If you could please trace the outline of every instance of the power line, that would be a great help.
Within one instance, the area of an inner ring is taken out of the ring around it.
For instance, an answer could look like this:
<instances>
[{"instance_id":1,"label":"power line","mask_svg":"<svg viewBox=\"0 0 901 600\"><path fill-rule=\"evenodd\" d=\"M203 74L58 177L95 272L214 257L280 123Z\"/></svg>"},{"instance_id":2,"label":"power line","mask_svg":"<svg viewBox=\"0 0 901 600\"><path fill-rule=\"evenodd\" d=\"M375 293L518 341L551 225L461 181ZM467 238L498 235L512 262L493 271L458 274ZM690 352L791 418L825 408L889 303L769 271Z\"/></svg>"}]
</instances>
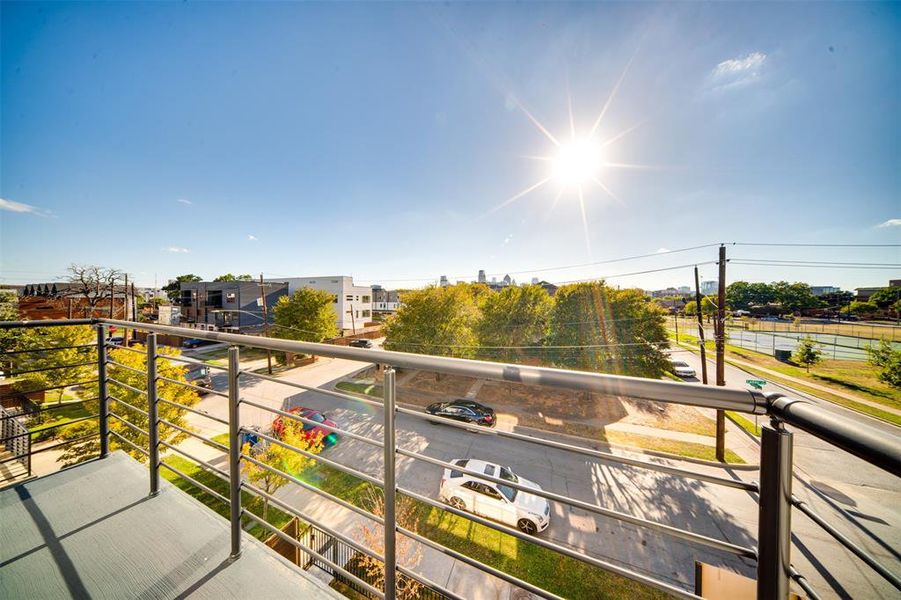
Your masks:
<instances>
[{"instance_id":1,"label":"power line","mask_svg":"<svg viewBox=\"0 0 901 600\"><path fill-rule=\"evenodd\" d=\"M901 247L901 244L855 244L833 243L782 243L760 242L731 242L730 244L734 246L758 246L781 247L878 247L882 248L897 247Z\"/></svg>"},{"instance_id":2,"label":"power line","mask_svg":"<svg viewBox=\"0 0 901 600\"><path fill-rule=\"evenodd\" d=\"M763 263L773 263L777 264L792 263L819 265L852 266L869 266L892 267L901 267L901 263L875 263L858 261L854 262L828 261L784 260L736 257L729 261L751 261Z\"/></svg>"}]
</instances>

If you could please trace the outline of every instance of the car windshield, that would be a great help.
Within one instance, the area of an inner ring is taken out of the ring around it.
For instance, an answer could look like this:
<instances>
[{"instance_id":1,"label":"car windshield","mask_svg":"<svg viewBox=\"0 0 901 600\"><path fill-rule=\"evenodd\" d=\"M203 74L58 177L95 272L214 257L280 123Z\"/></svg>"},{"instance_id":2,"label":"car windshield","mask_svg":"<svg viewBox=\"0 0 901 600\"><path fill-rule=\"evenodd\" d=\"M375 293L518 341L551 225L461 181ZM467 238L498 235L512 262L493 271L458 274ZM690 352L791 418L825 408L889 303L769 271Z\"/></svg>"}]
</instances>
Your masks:
<instances>
[{"instance_id":1,"label":"car windshield","mask_svg":"<svg viewBox=\"0 0 901 600\"><path fill-rule=\"evenodd\" d=\"M501 466L499 474L500 478L514 483L520 482L518 478L509 468Z\"/></svg>"},{"instance_id":2,"label":"car windshield","mask_svg":"<svg viewBox=\"0 0 901 600\"><path fill-rule=\"evenodd\" d=\"M513 502L518 494L518 490L505 485L500 485L499 483L498 487L499 491L511 502Z\"/></svg>"},{"instance_id":3,"label":"car windshield","mask_svg":"<svg viewBox=\"0 0 901 600\"><path fill-rule=\"evenodd\" d=\"M313 421L317 423L323 423L325 420L324 416L320 413L313 413L309 415L304 415L306 419ZM317 426L311 423L304 423L304 430L307 431L311 430Z\"/></svg>"},{"instance_id":4,"label":"car windshield","mask_svg":"<svg viewBox=\"0 0 901 600\"><path fill-rule=\"evenodd\" d=\"M686 363L682 361L673 361L672 364L676 367L687 367L690 366Z\"/></svg>"}]
</instances>

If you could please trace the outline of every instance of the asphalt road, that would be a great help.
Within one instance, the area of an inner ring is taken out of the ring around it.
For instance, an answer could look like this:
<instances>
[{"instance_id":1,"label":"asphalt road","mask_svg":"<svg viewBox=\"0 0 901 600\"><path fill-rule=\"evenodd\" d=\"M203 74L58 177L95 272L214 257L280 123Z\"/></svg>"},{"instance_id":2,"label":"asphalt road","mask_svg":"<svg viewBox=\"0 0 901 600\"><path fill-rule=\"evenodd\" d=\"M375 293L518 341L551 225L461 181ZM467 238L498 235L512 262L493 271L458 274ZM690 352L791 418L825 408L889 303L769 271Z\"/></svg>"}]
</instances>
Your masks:
<instances>
[{"instance_id":1,"label":"asphalt road","mask_svg":"<svg viewBox=\"0 0 901 600\"><path fill-rule=\"evenodd\" d=\"M541 485L544 489L609 508L749 547L757 546L757 508L755 498L746 492L636 468L605 463L582 455L498 437L489 433L472 433L399 414L396 422L399 447L444 460L469 457L501 463ZM794 491L833 521L838 513L852 520L841 529L898 571L897 534L897 481L804 434L796 436L795 452L799 478ZM728 568L753 577L753 562L610 518L552 502L551 525L542 537L691 589L696 560ZM891 588L802 516L797 514L794 562L824 596L891 597ZM382 410L355 399L339 399L317 392L305 392L283 385L248 377L242 380L242 396L280 409L301 405L323 410L342 427L380 442L382 438ZM346 437L323 455L376 477L381 477L381 449ZM326 387L367 365L339 359L322 359L317 364L290 372L283 378L315 387ZM398 457L398 486L436 498L441 469L422 461ZM241 410L241 424L268 427L274 415L246 405ZM758 474L680 463L684 468L753 481ZM222 418L227 412L224 399L210 395L199 406ZM192 424L208 426L207 435L222 432L204 419L192 416ZM726 374L730 381L745 381L737 370ZM224 376L214 376L217 389L224 389Z\"/></svg>"}]
</instances>

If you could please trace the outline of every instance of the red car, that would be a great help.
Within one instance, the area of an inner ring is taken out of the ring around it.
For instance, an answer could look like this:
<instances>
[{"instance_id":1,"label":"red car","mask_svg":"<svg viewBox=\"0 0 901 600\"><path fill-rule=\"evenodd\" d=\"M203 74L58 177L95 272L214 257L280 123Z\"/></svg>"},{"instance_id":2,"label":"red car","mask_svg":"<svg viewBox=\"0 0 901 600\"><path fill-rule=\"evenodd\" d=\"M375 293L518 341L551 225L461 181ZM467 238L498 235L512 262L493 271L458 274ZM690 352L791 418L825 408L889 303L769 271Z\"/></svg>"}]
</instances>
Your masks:
<instances>
[{"instance_id":1,"label":"red car","mask_svg":"<svg viewBox=\"0 0 901 600\"><path fill-rule=\"evenodd\" d=\"M303 434L308 439L312 439L320 435L324 446L329 447L335 445L339 438L337 434L331 430L313 424L296 421L296 423L303 425ZM337 423L333 421L320 412L306 407L299 406L289 409L287 412L294 414L314 422L323 424L329 427L338 427ZM272 431L275 437L281 438L285 430L284 418L280 416L272 422Z\"/></svg>"}]
</instances>

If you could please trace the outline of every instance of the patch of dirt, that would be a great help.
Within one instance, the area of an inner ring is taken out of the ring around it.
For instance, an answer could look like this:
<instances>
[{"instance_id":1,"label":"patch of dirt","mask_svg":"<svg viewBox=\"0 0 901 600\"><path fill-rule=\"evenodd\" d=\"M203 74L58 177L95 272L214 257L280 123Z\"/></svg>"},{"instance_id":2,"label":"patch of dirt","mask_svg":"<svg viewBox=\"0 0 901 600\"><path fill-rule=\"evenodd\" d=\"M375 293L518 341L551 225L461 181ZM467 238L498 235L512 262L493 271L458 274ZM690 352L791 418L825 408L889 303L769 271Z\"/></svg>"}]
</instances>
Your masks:
<instances>
[{"instance_id":1,"label":"patch of dirt","mask_svg":"<svg viewBox=\"0 0 901 600\"><path fill-rule=\"evenodd\" d=\"M441 375L435 373L422 371L417 373L414 377L400 386L414 390L435 393L439 393L445 396L464 397L475 382L476 378L463 376Z\"/></svg>"}]
</instances>

